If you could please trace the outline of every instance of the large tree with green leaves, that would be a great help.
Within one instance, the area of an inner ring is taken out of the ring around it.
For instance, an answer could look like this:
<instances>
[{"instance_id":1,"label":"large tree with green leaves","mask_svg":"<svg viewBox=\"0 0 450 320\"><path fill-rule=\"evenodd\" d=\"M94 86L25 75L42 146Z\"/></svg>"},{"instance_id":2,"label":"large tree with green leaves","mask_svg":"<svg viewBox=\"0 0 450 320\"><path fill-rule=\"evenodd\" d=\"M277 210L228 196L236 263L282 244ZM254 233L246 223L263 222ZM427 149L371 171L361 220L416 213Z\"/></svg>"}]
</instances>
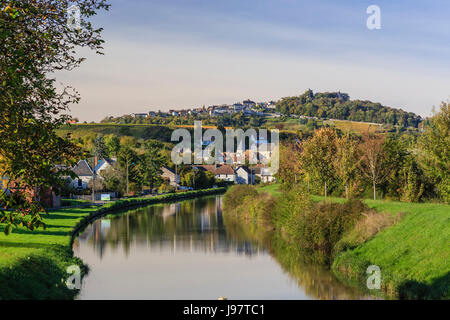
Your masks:
<instances>
[{"instance_id":1,"label":"large tree with green leaves","mask_svg":"<svg viewBox=\"0 0 450 320\"><path fill-rule=\"evenodd\" d=\"M324 185L324 195L327 196L329 186L336 176L336 173L333 166L333 160L337 151L336 141L337 137L335 130L330 128L323 128L315 131L314 136L305 141L302 145L302 150L300 163L302 167L308 174L311 178Z\"/></svg>"},{"instance_id":2,"label":"large tree with green leaves","mask_svg":"<svg viewBox=\"0 0 450 320\"><path fill-rule=\"evenodd\" d=\"M419 156L420 162L426 173L437 185L440 194L444 201L449 202L450 200L450 126L450 112L449 108L450 104L448 101L447 103L442 103L440 110L429 120L429 125L424 128L425 131L419 142L420 149Z\"/></svg>"},{"instance_id":3,"label":"large tree with green leaves","mask_svg":"<svg viewBox=\"0 0 450 320\"><path fill-rule=\"evenodd\" d=\"M89 20L99 10L109 8L104 0L80 0L76 1L58 0L0 0L0 176L6 179L10 192L3 190L0 196L0 223L6 224L5 232L10 233L12 226L24 226L30 229L43 226L42 215L45 211L39 200L41 190L59 183L62 176L70 174L66 169L71 165L80 151L67 137L58 137L54 131L71 117L66 114L70 105L79 101L79 97L76 91L67 86L56 87L55 72L59 70L72 70L85 59L77 55L76 48L87 47L99 53L102 48L101 29L95 29ZM73 4L79 9L80 24L75 29L68 25L68 7ZM65 164L65 167L54 168L58 164Z\"/></svg>"},{"instance_id":4,"label":"large tree with green leaves","mask_svg":"<svg viewBox=\"0 0 450 320\"><path fill-rule=\"evenodd\" d=\"M162 180L161 176L162 172L161 168L168 162L168 159L163 155L162 150L164 146L161 142L155 141L150 141L146 143L145 148L146 150L144 154L139 157L138 165L139 177L141 185L149 186L152 191L154 187L159 185Z\"/></svg>"}]
</instances>

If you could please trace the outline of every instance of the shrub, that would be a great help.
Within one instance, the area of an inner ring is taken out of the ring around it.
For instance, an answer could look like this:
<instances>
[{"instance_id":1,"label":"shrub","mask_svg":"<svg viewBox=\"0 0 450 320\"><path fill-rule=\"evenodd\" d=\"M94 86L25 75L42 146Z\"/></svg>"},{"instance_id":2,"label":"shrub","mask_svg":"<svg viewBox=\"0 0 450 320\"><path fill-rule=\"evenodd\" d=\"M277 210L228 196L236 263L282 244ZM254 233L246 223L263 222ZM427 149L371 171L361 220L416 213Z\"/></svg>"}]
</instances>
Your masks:
<instances>
[{"instance_id":1,"label":"shrub","mask_svg":"<svg viewBox=\"0 0 450 320\"><path fill-rule=\"evenodd\" d=\"M224 197L224 209L229 210L227 211L232 210L234 209L241 204L242 204L245 197L256 197L258 194L258 192L254 186L248 185L233 185L227 192Z\"/></svg>"},{"instance_id":2,"label":"shrub","mask_svg":"<svg viewBox=\"0 0 450 320\"><path fill-rule=\"evenodd\" d=\"M351 229L361 217L361 212L367 211L367 207L360 201L355 200L349 201L343 204L326 202L324 203L313 204L306 202L303 198L299 201L299 197L294 197L295 193L291 192L289 197L283 200L277 205L279 222L277 224L285 238L289 241L297 244L300 249L304 250L306 254L311 254L311 260L317 263L326 264L330 262L332 251L336 243L340 240L344 233Z\"/></svg>"},{"instance_id":3,"label":"shrub","mask_svg":"<svg viewBox=\"0 0 450 320\"><path fill-rule=\"evenodd\" d=\"M176 190L177 189L173 186L167 183L163 183L158 189L158 193L174 193Z\"/></svg>"}]
</instances>

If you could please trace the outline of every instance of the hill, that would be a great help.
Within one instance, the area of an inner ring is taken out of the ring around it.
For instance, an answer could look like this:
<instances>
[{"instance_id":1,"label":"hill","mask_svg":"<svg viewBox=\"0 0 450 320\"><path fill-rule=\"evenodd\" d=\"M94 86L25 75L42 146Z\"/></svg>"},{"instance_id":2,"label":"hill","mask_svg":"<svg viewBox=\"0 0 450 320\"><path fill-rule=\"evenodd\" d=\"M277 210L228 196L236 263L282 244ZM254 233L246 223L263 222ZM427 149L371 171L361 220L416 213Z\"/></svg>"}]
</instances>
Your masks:
<instances>
[{"instance_id":1,"label":"hill","mask_svg":"<svg viewBox=\"0 0 450 320\"><path fill-rule=\"evenodd\" d=\"M276 103L276 110L283 114L288 115L292 114L313 117L343 120L357 121L384 124L397 125L403 127L413 127L417 128L422 120L420 116L413 113L386 106L366 100L351 100L348 94L344 93L336 92L313 93L313 90L308 90L300 96L288 97L283 98Z\"/></svg>"}]
</instances>

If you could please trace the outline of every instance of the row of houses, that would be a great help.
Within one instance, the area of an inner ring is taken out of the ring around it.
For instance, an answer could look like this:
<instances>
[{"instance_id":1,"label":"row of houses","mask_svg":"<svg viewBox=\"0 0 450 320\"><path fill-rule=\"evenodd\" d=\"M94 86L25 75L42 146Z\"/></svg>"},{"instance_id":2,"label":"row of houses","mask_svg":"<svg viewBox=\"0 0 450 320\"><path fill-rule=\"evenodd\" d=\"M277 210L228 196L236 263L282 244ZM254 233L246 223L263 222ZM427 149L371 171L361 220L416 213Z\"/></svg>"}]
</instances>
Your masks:
<instances>
[{"instance_id":1,"label":"row of houses","mask_svg":"<svg viewBox=\"0 0 450 320\"><path fill-rule=\"evenodd\" d=\"M147 113L134 113L131 115L135 118L149 118L159 116L163 117L172 116L176 116L184 117L193 115L195 116L200 115L205 115L213 117L227 114L242 113L245 115L251 116L278 117L282 115L274 111L276 103L274 101L257 103L249 99L246 100L234 104L212 105L207 107L203 107L180 110L170 110L167 112L160 112L151 111Z\"/></svg>"},{"instance_id":2,"label":"row of houses","mask_svg":"<svg viewBox=\"0 0 450 320\"><path fill-rule=\"evenodd\" d=\"M234 166L226 164L216 164L214 165L193 165L193 169L207 171L213 173L216 179L222 180L239 184L254 184L258 177L262 183L273 182L275 179L270 170L267 166L260 164L248 167L249 166ZM71 182L72 187L79 189L86 189L93 178L94 172L87 160L80 160L73 170L76 175L79 177ZM162 173L161 177L175 187L180 185L180 176L170 168L165 166L161 168ZM101 172L107 169L113 165L115 161L114 159L101 159L95 167L95 171L99 179L101 179Z\"/></svg>"}]
</instances>

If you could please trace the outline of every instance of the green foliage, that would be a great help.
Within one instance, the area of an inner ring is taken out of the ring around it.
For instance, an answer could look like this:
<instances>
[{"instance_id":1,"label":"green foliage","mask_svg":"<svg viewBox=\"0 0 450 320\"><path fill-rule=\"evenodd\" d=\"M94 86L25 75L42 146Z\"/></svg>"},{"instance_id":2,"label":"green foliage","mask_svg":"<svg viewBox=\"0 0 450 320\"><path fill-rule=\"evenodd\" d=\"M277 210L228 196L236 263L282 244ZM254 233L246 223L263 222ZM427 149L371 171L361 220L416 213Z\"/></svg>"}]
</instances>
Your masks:
<instances>
[{"instance_id":1,"label":"green foliage","mask_svg":"<svg viewBox=\"0 0 450 320\"><path fill-rule=\"evenodd\" d=\"M337 136L335 130L328 128L323 128L316 131L315 132L314 136L306 140L302 145L302 152L300 155L300 159L301 167L307 172L310 179L324 185L324 193L327 197L327 189L331 184L335 182L336 174L333 164L333 160L337 152L337 147L336 142Z\"/></svg>"},{"instance_id":2,"label":"green foliage","mask_svg":"<svg viewBox=\"0 0 450 320\"><path fill-rule=\"evenodd\" d=\"M214 174L210 172L206 172L200 169L196 169L186 168L181 172L180 182L182 186L190 187L196 189L201 189L210 188L216 183Z\"/></svg>"},{"instance_id":3,"label":"green foliage","mask_svg":"<svg viewBox=\"0 0 450 320\"><path fill-rule=\"evenodd\" d=\"M313 117L358 121L377 123L383 123L402 126L403 127L417 127L421 121L421 117L413 113L409 113L402 110L383 106L381 104L368 101L354 100L350 100L348 94L337 92L327 92L314 94L311 90L307 90L305 93L299 96L282 98L277 104L276 109L283 114L295 114ZM311 129L315 129L315 124L313 120L308 120L307 124Z\"/></svg>"},{"instance_id":4,"label":"green foliage","mask_svg":"<svg viewBox=\"0 0 450 320\"><path fill-rule=\"evenodd\" d=\"M58 137L54 131L71 118L65 112L71 104L79 101L79 95L69 87L55 88L55 74L59 69L68 71L78 66L85 59L77 54L76 49L86 47L99 52L103 42L100 37L101 29L94 29L89 20L97 11L109 8L104 0L81 0L76 2L82 9L80 13L80 29L75 32L67 28L67 9L72 1L46 1L42 2L19 0L17 1L0 1L0 164L0 177L7 176L11 194L2 190L0 196L0 222L33 229L44 225L41 215L46 211L38 201L41 190L61 184L61 177L70 174L68 170L63 169L55 172L55 165L73 166L76 157L80 156L80 150L66 137Z\"/></svg>"},{"instance_id":5,"label":"green foliage","mask_svg":"<svg viewBox=\"0 0 450 320\"><path fill-rule=\"evenodd\" d=\"M159 186L158 191L158 193L174 193L176 190L176 188L168 183L163 183Z\"/></svg>"},{"instance_id":6,"label":"green foliage","mask_svg":"<svg viewBox=\"0 0 450 320\"><path fill-rule=\"evenodd\" d=\"M169 159L166 159L162 153L162 149L163 147L162 143L154 141L150 141L146 143L145 148L146 150L144 154L138 157L137 173L138 179L140 184L150 187L151 190L156 186L158 186L162 181L161 175L162 173L161 167L167 163Z\"/></svg>"},{"instance_id":7,"label":"green foliage","mask_svg":"<svg viewBox=\"0 0 450 320\"><path fill-rule=\"evenodd\" d=\"M99 159L103 158L108 157L109 153L105 144L105 142L103 136L100 135L95 138L93 145L92 155L95 157L97 157Z\"/></svg>"},{"instance_id":8,"label":"green foliage","mask_svg":"<svg viewBox=\"0 0 450 320\"><path fill-rule=\"evenodd\" d=\"M258 191L254 186L248 185L235 185L228 189L228 190L224 197L224 209L229 210L233 210L242 203L243 199L247 197L249 198L254 197L258 195Z\"/></svg>"},{"instance_id":9,"label":"green foliage","mask_svg":"<svg viewBox=\"0 0 450 320\"><path fill-rule=\"evenodd\" d=\"M449 103L442 103L440 111L433 116L428 126L425 127L425 131L420 140L420 151L419 156L420 162L426 173L434 182L437 186L442 198L448 203L450 200L450 119L450 110Z\"/></svg>"}]
</instances>

